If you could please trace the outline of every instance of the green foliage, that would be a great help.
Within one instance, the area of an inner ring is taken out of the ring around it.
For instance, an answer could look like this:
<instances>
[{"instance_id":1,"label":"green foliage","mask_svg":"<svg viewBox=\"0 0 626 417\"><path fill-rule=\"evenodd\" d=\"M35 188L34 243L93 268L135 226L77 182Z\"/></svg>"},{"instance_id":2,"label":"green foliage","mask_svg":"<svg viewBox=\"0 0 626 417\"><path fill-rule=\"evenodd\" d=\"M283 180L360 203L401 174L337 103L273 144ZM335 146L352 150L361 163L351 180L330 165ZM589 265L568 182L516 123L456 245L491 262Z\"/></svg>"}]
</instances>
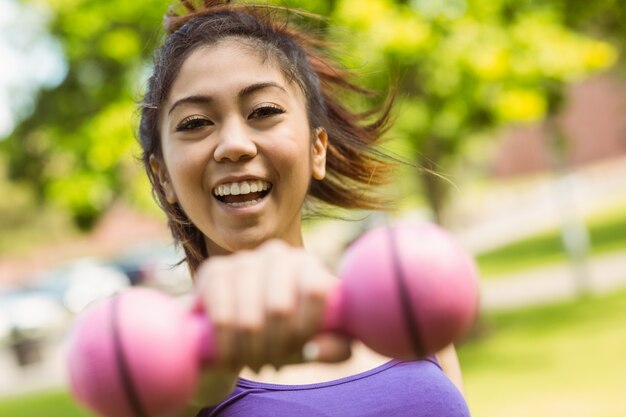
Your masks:
<instances>
[{"instance_id":1,"label":"green foliage","mask_svg":"<svg viewBox=\"0 0 626 417\"><path fill-rule=\"evenodd\" d=\"M135 184L142 173L135 158L139 153L133 130L133 117L140 90L141 75L154 47L159 40L161 19L167 5L161 1L105 1L90 0L52 1L46 3L55 16L50 26L50 33L62 42L69 69L66 79L55 89L41 91L33 114L20 125L5 143L0 144L0 150L10 155L9 172L10 178L30 183L42 203L51 203L72 213L77 224L83 228L89 228L102 212L117 198L137 201ZM144 191L143 199L149 201L149 191Z\"/></svg>"},{"instance_id":2,"label":"green foliage","mask_svg":"<svg viewBox=\"0 0 626 417\"><path fill-rule=\"evenodd\" d=\"M388 83L388 70L398 71L398 102L400 109L395 135L410 139L414 159L425 168L448 173L474 140L484 137L505 125L540 121L558 112L564 84L581 79L597 71L609 68L616 60L617 52L609 43L573 31L562 23L560 11L552 2L466 1L461 0L440 2L425 0L398 2L388 0L340 0L333 16L352 31L352 48L355 57L365 63L371 84L383 90ZM436 214L440 214L445 202L448 184L431 175L422 175L424 189Z\"/></svg>"},{"instance_id":3,"label":"green foliage","mask_svg":"<svg viewBox=\"0 0 626 417\"><path fill-rule=\"evenodd\" d=\"M269 3L285 5L330 17L337 26L321 21L310 26L325 32L347 52L346 61L361 70L360 82L381 92L397 83L398 123L391 135L410 145L407 157L425 168L449 174L456 163L473 144L505 124L535 122L555 113L559 108L563 85L609 67L617 60L618 50L602 39L619 39L623 30L615 20L624 7L616 1L580 2L580 13L565 0L484 1L476 0L337 0L322 2L307 0L274 0ZM69 70L66 79L55 89L40 91L34 113L21 123L9 139L0 144L0 152L10 156L9 177L31 186L40 203L51 203L71 211L79 226L86 228L116 199L149 202L148 190L136 195L144 180L134 158L139 152L133 133L133 108L142 91L142 82L152 51L161 38L161 21L170 1L154 0L21 0L40 3L50 8L54 16L49 33L62 43ZM449 184L433 175L420 175L424 192L437 216L443 211Z\"/></svg>"},{"instance_id":4,"label":"green foliage","mask_svg":"<svg viewBox=\"0 0 626 417\"><path fill-rule=\"evenodd\" d=\"M0 199L0 256L16 255L24 252L32 247L43 243L52 244L77 234L68 213L63 210L58 210L51 206L37 207L34 191L28 184L6 180L6 162L0 153L0 195L10 197Z\"/></svg>"},{"instance_id":5,"label":"green foliage","mask_svg":"<svg viewBox=\"0 0 626 417\"><path fill-rule=\"evenodd\" d=\"M592 34L600 38L606 39L618 47L622 60L625 58L624 53L624 47L626 44L626 25L623 24L626 20L626 10L622 0L598 0L594 1L578 0L551 0L558 13L562 15L562 19L565 25L579 31Z\"/></svg>"}]
</instances>

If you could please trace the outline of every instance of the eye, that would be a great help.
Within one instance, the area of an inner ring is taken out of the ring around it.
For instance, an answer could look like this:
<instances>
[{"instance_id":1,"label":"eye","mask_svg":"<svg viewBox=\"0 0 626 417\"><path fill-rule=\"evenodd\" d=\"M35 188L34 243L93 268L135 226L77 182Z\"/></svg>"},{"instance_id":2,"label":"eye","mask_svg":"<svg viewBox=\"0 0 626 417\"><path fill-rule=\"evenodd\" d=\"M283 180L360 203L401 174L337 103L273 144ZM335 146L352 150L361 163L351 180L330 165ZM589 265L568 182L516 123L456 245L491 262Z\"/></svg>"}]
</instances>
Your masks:
<instances>
[{"instance_id":1,"label":"eye","mask_svg":"<svg viewBox=\"0 0 626 417\"><path fill-rule=\"evenodd\" d=\"M176 132L190 131L198 129L202 127L212 125L213 122L205 118L198 116L190 116L182 121L176 128Z\"/></svg>"},{"instance_id":2,"label":"eye","mask_svg":"<svg viewBox=\"0 0 626 417\"><path fill-rule=\"evenodd\" d=\"M262 119L281 114L285 113L285 110L284 110L278 106L274 105L263 105L253 110L248 117L248 120L255 119Z\"/></svg>"}]
</instances>

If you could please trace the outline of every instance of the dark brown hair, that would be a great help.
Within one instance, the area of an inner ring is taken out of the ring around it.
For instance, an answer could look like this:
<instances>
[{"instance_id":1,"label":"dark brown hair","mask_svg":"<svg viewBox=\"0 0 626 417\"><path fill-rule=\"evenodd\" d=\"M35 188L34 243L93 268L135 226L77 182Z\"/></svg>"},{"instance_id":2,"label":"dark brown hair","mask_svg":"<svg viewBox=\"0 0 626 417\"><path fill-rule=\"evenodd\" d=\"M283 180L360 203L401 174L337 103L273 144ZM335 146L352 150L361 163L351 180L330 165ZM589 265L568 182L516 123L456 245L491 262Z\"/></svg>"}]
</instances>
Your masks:
<instances>
[{"instance_id":1,"label":"dark brown hair","mask_svg":"<svg viewBox=\"0 0 626 417\"><path fill-rule=\"evenodd\" d=\"M294 27L289 18L295 12L276 7L205 0L197 7L188 0L183 0L175 7L171 7L165 18L166 37L162 46L155 53L153 74L149 79L141 110L139 137L143 151L143 161L157 201L166 214L174 239L183 246L190 270L194 271L207 256L203 234L190 220L179 205L168 203L158 177L149 164L151 154L162 161L161 136L159 129L159 113L184 60L200 47L213 44L222 39L235 37L251 43L276 64L290 81L296 82L304 92L310 127L324 127L328 135L326 177L320 181L312 179L308 197L334 206L353 209L385 209L385 203L371 193L371 186L385 184L392 163L375 149L388 125L391 100L386 101L382 107L361 113L352 111L336 98L351 94L370 96L370 92L351 82L351 74L328 58L324 52L328 45L320 40L306 35Z\"/></svg>"}]
</instances>

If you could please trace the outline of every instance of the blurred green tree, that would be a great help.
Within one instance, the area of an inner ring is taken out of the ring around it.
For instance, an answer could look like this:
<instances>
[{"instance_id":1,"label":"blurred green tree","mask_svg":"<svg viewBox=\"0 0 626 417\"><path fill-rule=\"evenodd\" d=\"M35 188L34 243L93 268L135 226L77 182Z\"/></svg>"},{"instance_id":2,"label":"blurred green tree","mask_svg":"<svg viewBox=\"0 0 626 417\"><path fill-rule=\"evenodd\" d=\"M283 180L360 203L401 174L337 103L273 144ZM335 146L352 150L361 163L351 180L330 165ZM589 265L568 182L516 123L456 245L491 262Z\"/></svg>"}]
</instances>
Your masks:
<instances>
[{"instance_id":1,"label":"blurred green tree","mask_svg":"<svg viewBox=\"0 0 626 417\"><path fill-rule=\"evenodd\" d=\"M57 88L40 91L34 110L1 145L0 150L8 154L8 170L10 178L21 180L34 188L40 204L52 203L67 209L81 228L88 229L102 212L117 198L135 199L147 193L138 191L148 186L140 183L139 166L133 158L138 154L133 131L133 118L136 100L140 97L142 76L147 60L161 35L160 23L167 4L158 0L137 0L130 2L122 0L48 0L42 3L50 9L54 16L49 26L50 33L62 43L69 70L63 82Z\"/></svg>"},{"instance_id":2,"label":"blurred green tree","mask_svg":"<svg viewBox=\"0 0 626 417\"><path fill-rule=\"evenodd\" d=\"M369 71L372 85L381 86L389 82L389 68L398 73L398 102L400 110L395 131L420 167L446 175L453 172L454 164L478 143L485 146L484 138L492 136L496 129L506 125L541 121L556 114L561 104L564 85L610 67L616 61L617 51L609 43L575 31L565 24L565 11L557 1L461 0L370 0L366 2L355 0L337 0L334 16L353 31L350 39L355 60L367 63L367 68L383 68L377 71ZM422 188L436 221L441 222L450 184L439 176L419 173Z\"/></svg>"},{"instance_id":3,"label":"blurred green tree","mask_svg":"<svg viewBox=\"0 0 626 417\"><path fill-rule=\"evenodd\" d=\"M497 128L507 124L539 121L557 111L563 85L612 66L618 52L610 44L572 29L582 27L586 14L574 15L565 0L535 0L335 0L324 2L309 0L273 0L276 4L298 7L330 17L346 30L329 29L329 35L343 43L353 66L362 67L363 81L376 90L384 90L395 82L389 71L397 75L398 115L394 134L410 149L408 159L414 160L422 167L444 174L451 172L456 161ZM133 156L139 152L133 134L135 103L140 96L146 66L153 48L160 41L162 16L169 2L161 0L21 0L43 2L55 13L49 32L62 42L69 69L67 77L57 88L40 92L35 109L0 146L7 157L9 177L27 182L36 190L41 203L52 202L68 209L81 227L89 228L102 212L118 198L136 199L147 194L148 187ZM419 174L422 187L436 219L441 221L450 184L437 176ZM609 6L617 1L603 0L605 18L611 25L620 26L608 14ZM598 10L587 4L585 13L592 14ZM604 20L598 17L595 27L604 28Z\"/></svg>"},{"instance_id":4,"label":"blurred green tree","mask_svg":"<svg viewBox=\"0 0 626 417\"><path fill-rule=\"evenodd\" d=\"M593 35L607 40L616 45L621 53L620 59L624 59L623 52L626 45L626 6L622 0L598 0L594 1L578 0L550 0L555 3L555 6L563 17L563 23L567 26L575 30ZM623 67L619 67L618 70L623 70Z\"/></svg>"}]
</instances>

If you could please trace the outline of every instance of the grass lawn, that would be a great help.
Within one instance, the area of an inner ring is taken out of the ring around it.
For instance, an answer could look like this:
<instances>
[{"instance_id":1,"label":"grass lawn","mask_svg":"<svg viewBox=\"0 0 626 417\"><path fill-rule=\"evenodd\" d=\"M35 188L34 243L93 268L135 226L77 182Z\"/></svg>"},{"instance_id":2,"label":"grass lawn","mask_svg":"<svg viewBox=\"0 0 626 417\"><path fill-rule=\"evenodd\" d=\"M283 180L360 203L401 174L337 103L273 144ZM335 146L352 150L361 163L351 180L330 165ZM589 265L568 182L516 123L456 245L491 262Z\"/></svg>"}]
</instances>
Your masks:
<instances>
[{"instance_id":1,"label":"grass lawn","mask_svg":"<svg viewBox=\"0 0 626 417\"><path fill-rule=\"evenodd\" d=\"M550 306L484 316L478 331L482 336L466 343L458 350L465 377L466 393L473 415L481 417L552 417L557 416L580 417L626 417L626 290L611 295L594 297Z\"/></svg>"},{"instance_id":2,"label":"grass lawn","mask_svg":"<svg viewBox=\"0 0 626 417\"><path fill-rule=\"evenodd\" d=\"M0 400L0 416L15 417L34 417L38 416L63 417L93 417L75 404L67 392L62 391L60 392L49 392Z\"/></svg>"},{"instance_id":3,"label":"grass lawn","mask_svg":"<svg viewBox=\"0 0 626 417\"><path fill-rule=\"evenodd\" d=\"M509 272L518 271L567 261L567 255L563 248L561 241L560 231L555 230L516 242L477 256L477 261L482 277L502 276ZM603 216L588 220L587 224L590 240L590 250L592 255L603 254L618 250L626 250L626 207Z\"/></svg>"},{"instance_id":4,"label":"grass lawn","mask_svg":"<svg viewBox=\"0 0 626 417\"><path fill-rule=\"evenodd\" d=\"M626 417L626 324L626 290L617 293L554 305L504 313L492 314L482 317L475 337L460 348L459 353L464 373L467 397L474 417L553 417L557 416L578 417ZM0 415L15 417L52 416L75 417L88 417L89 415L75 406L65 392L40 394L0 401Z\"/></svg>"}]
</instances>

